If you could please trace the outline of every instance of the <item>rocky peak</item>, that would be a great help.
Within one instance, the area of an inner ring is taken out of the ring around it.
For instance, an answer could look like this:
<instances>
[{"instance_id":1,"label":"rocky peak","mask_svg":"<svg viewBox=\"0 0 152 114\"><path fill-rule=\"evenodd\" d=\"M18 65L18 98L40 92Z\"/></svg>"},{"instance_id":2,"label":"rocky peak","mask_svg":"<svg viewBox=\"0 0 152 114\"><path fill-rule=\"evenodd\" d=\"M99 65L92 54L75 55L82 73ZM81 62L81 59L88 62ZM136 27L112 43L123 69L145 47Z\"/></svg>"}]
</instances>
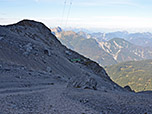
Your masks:
<instances>
[{"instance_id":1,"label":"rocky peak","mask_svg":"<svg viewBox=\"0 0 152 114\"><path fill-rule=\"evenodd\" d=\"M63 31L61 27L57 26L59 27L56 28L57 32L62 32Z\"/></svg>"},{"instance_id":2,"label":"rocky peak","mask_svg":"<svg viewBox=\"0 0 152 114\"><path fill-rule=\"evenodd\" d=\"M7 26L9 27L16 26L17 27L19 26L26 27L36 28L40 30L46 29L44 30L49 30L50 33L50 29L47 28L49 27L46 27L43 23L32 20L29 20L25 19L23 20L22 20L15 24L9 25Z\"/></svg>"},{"instance_id":3,"label":"rocky peak","mask_svg":"<svg viewBox=\"0 0 152 114\"><path fill-rule=\"evenodd\" d=\"M46 44L50 46L61 46L58 44L60 44L59 40L52 34L50 29L46 26L43 23L32 20L23 20L15 24L5 26L7 27L5 28L9 28L7 29L11 31L11 33L15 34L14 33L18 36L19 34L19 38L21 38L25 40L29 39L32 40L37 41L37 43L42 43Z\"/></svg>"},{"instance_id":4,"label":"rocky peak","mask_svg":"<svg viewBox=\"0 0 152 114\"><path fill-rule=\"evenodd\" d=\"M63 29L62 28L58 26L58 27L51 29L52 33L55 34L62 32L63 32Z\"/></svg>"}]
</instances>

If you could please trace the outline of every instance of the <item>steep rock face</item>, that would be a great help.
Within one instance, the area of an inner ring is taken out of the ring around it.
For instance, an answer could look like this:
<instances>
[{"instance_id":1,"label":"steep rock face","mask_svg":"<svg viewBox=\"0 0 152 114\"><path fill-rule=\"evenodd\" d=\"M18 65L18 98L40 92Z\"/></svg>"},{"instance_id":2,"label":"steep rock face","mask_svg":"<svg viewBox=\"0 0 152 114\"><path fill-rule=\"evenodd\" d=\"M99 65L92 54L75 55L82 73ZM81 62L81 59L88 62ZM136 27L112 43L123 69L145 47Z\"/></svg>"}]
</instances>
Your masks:
<instances>
[{"instance_id":1,"label":"steep rock face","mask_svg":"<svg viewBox=\"0 0 152 114\"><path fill-rule=\"evenodd\" d=\"M1 48L0 53L0 60L5 62L8 63L14 64L21 65L27 68L28 69L39 71L44 71L50 73L54 75L58 75L62 80L68 82L69 84L67 85L73 85L73 87L77 87L79 84L76 83L80 83L80 87L85 88L96 89L100 89L104 88L109 89L124 90L112 81L107 74L104 69L95 62L69 49L62 45L46 26L42 23L29 20L24 20L15 24L6 26L0 26L0 38L1 36L0 44ZM78 60L76 61L72 61L76 59Z\"/></svg>"}]
</instances>

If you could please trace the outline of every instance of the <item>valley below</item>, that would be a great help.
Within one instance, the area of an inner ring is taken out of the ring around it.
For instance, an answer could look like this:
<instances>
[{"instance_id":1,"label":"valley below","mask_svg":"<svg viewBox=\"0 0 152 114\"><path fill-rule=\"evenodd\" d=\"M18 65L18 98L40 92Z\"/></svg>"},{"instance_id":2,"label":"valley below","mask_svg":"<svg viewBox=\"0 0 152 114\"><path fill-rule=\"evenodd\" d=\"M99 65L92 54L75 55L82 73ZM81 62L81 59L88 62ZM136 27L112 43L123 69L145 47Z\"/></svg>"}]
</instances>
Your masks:
<instances>
[{"instance_id":1,"label":"valley below","mask_svg":"<svg viewBox=\"0 0 152 114\"><path fill-rule=\"evenodd\" d=\"M134 61L126 62L115 65L109 66L105 68L107 72L115 82L124 87L124 86L129 85L133 90L138 91L143 91L150 90L148 91L152 90L152 82L151 77L152 77L151 73L152 63L151 65L152 61L152 60L144 60L140 61Z\"/></svg>"}]
</instances>

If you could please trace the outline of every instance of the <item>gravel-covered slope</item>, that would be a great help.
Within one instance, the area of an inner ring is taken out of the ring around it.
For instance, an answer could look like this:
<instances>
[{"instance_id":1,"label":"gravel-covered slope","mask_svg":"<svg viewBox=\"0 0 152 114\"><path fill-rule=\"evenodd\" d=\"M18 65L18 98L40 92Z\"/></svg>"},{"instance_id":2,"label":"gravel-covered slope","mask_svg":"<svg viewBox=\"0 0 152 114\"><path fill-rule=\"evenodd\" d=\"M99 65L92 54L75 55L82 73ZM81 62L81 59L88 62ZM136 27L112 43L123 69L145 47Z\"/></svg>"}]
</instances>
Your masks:
<instances>
[{"instance_id":1,"label":"gravel-covered slope","mask_svg":"<svg viewBox=\"0 0 152 114\"><path fill-rule=\"evenodd\" d=\"M96 85L98 89L104 87L108 89L112 89L123 90L118 85L111 81L109 77L106 73L104 69L95 62L73 51L68 49L60 43L57 39L45 25L39 22L37 22L29 20L23 20L14 25L2 26L0 28L0 38L1 36L0 44L1 48L0 49L0 60L5 62L8 63L20 65L28 69L47 72L53 75L60 75L60 77L69 82L70 80L69 85L75 83L78 83L73 85L77 86L81 86L85 87L86 83L91 83L88 81L90 81L97 84L94 85Z\"/></svg>"},{"instance_id":2,"label":"gravel-covered slope","mask_svg":"<svg viewBox=\"0 0 152 114\"><path fill-rule=\"evenodd\" d=\"M0 26L0 110L0 114L117 114L122 113L131 114L136 113L140 114L147 113L152 113L152 101L149 93L137 93L129 92L122 88L111 80L107 74L104 69L95 62L73 51L68 49L60 43L47 27L42 23L29 20L24 20L19 23L7 26Z\"/></svg>"}]
</instances>

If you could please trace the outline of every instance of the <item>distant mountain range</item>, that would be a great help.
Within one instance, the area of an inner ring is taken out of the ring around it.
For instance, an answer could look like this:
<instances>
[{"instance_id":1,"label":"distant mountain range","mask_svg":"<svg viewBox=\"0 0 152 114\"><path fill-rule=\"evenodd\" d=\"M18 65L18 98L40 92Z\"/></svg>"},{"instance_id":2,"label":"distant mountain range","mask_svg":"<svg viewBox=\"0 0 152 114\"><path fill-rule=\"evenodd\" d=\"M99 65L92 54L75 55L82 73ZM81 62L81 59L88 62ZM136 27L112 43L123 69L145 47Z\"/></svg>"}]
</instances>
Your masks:
<instances>
[{"instance_id":1,"label":"distant mountain range","mask_svg":"<svg viewBox=\"0 0 152 114\"><path fill-rule=\"evenodd\" d=\"M117 31L119 32L105 33L93 33L92 36L94 37L99 41L104 40L102 41L107 41L112 39L115 38L121 38L127 40L125 41L129 41L129 42L139 46L148 47L152 47L152 34L148 32L144 33L129 33L126 31L121 31L123 32Z\"/></svg>"},{"instance_id":2,"label":"distant mountain range","mask_svg":"<svg viewBox=\"0 0 152 114\"><path fill-rule=\"evenodd\" d=\"M99 42L104 41L108 41L114 38L118 38L125 39L126 41L130 41L129 42L139 46L150 47L152 47L152 34L150 32L140 33L129 33L126 31L121 31L106 33L100 33L102 32L94 33L89 33L80 31L76 33L80 34L79 33L83 34L81 33L85 34L85 36L89 36L95 39ZM89 37L85 37L87 38Z\"/></svg>"},{"instance_id":3,"label":"distant mountain range","mask_svg":"<svg viewBox=\"0 0 152 114\"><path fill-rule=\"evenodd\" d=\"M102 41L108 41L114 38L121 38L126 40L129 41L129 42L139 46L150 47L152 47L152 33L148 32L139 33L141 32L134 33L130 33L126 31L119 31L106 33L102 32L93 32L89 31L86 29L81 28L79 29L70 28L65 30L66 31L72 31L82 35L84 34L87 39L88 37L89 36L99 41L99 42ZM56 27L59 28L61 27Z\"/></svg>"},{"instance_id":4,"label":"distant mountain range","mask_svg":"<svg viewBox=\"0 0 152 114\"><path fill-rule=\"evenodd\" d=\"M152 49L150 46L152 40L151 35L150 33L143 33L129 34L128 32L124 31L125 32L106 33L95 33L89 34L85 32L81 32L83 31L77 33L72 31L65 31L63 30L59 27L52 29L52 33L55 34L60 41L69 48L78 52L96 61L102 65L104 66L109 65L115 64L121 62L135 60L133 61L148 59L152 59ZM140 45L135 45L139 42L143 42L141 43L138 44ZM147 41L147 45L145 45L146 43Z\"/></svg>"},{"instance_id":5,"label":"distant mountain range","mask_svg":"<svg viewBox=\"0 0 152 114\"><path fill-rule=\"evenodd\" d=\"M152 69L151 71L152 65L152 60L143 60L141 61L134 61L121 63L116 65L111 65L113 66L106 67L106 70L112 79L117 83L122 86L124 86L128 85L133 89L137 91L150 90L152 90Z\"/></svg>"}]
</instances>

